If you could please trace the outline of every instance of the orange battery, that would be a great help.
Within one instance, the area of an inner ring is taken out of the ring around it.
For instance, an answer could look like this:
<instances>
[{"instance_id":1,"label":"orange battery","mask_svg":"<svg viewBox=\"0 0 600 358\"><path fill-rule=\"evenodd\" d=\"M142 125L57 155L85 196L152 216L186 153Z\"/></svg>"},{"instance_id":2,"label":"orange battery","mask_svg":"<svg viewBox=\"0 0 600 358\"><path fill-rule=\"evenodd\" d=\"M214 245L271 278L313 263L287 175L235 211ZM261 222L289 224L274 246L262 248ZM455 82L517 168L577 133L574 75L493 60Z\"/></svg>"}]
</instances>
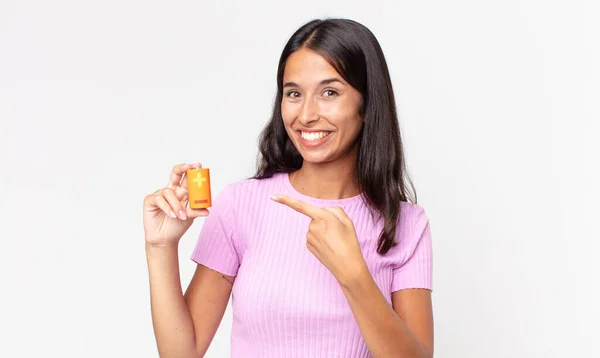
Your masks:
<instances>
[{"instance_id":1,"label":"orange battery","mask_svg":"<svg viewBox=\"0 0 600 358\"><path fill-rule=\"evenodd\" d=\"M188 183L188 188L189 206L193 209L201 209L210 207L212 203L211 200L210 177L210 172L208 168L199 168L197 169L193 169L187 170L186 174Z\"/></svg>"}]
</instances>

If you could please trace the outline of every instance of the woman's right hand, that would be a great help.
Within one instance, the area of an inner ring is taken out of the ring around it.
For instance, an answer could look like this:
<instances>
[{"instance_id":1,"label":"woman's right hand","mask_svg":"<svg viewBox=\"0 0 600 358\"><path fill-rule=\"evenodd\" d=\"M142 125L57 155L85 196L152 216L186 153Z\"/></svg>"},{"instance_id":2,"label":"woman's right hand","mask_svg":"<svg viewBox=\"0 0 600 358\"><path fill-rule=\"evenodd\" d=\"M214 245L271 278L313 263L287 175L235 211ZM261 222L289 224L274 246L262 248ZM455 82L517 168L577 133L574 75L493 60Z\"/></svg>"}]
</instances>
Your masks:
<instances>
[{"instance_id":1,"label":"woman's right hand","mask_svg":"<svg viewBox=\"0 0 600 358\"><path fill-rule=\"evenodd\" d=\"M187 179L183 178L187 170L202 167L199 163L195 164L182 164L176 165L173 169L167 186L145 197L143 204L143 220L146 244L152 246L170 246L177 245L180 239L189 228L196 217L207 216L209 213L207 209L192 209L188 207L188 194Z\"/></svg>"}]
</instances>

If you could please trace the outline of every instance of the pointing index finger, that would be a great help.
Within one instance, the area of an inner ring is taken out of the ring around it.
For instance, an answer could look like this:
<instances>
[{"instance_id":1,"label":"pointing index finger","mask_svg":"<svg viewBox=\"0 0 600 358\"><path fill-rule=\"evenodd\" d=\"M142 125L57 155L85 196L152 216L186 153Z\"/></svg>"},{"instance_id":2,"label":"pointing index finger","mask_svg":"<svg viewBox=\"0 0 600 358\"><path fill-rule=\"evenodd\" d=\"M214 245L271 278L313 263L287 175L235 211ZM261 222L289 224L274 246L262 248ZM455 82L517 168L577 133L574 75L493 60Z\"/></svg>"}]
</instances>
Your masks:
<instances>
[{"instance_id":1,"label":"pointing index finger","mask_svg":"<svg viewBox=\"0 0 600 358\"><path fill-rule=\"evenodd\" d=\"M313 219L318 219L323 217L323 213L321 208L316 207L303 201L284 195L274 195L269 198L275 201L282 204L287 206Z\"/></svg>"}]
</instances>

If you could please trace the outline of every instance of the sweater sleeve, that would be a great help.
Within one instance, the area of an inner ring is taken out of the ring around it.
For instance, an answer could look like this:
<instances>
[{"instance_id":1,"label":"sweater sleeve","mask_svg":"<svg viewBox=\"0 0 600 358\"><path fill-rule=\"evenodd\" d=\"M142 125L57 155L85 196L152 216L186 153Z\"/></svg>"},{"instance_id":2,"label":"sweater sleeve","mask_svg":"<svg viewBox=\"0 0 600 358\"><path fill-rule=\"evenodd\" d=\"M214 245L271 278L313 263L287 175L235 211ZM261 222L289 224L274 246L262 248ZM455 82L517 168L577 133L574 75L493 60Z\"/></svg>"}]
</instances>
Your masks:
<instances>
[{"instance_id":1,"label":"sweater sleeve","mask_svg":"<svg viewBox=\"0 0 600 358\"><path fill-rule=\"evenodd\" d=\"M399 250L401 258L393 270L393 275L391 289L392 292L404 289L413 288L417 288L432 289L432 242L429 221L422 207L418 206L402 209L407 213L400 215L406 218L398 229L399 233Z\"/></svg>"},{"instance_id":2,"label":"sweater sleeve","mask_svg":"<svg viewBox=\"0 0 600 358\"><path fill-rule=\"evenodd\" d=\"M229 184L213 201L213 205L209 210L209 214L205 219L191 257L192 261L229 276L236 276L240 263L240 259L236 243L237 236L235 210L233 195L233 187Z\"/></svg>"}]
</instances>

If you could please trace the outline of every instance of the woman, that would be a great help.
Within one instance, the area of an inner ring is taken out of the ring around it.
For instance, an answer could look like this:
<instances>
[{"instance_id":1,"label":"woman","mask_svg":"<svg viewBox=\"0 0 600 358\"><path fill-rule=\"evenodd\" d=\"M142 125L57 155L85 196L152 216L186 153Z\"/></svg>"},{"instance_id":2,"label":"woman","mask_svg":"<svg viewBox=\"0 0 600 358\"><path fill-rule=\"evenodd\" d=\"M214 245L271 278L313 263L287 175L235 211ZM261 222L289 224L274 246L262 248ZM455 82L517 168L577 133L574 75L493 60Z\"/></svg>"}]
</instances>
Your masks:
<instances>
[{"instance_id":1,"label":"woman","mask_svg":"<svg viewBox=\"0 0 600 358\"><path fill-rule=\"evenodd\" d=\"M229 185L216 198L210 211L187 208L185 171L200 164L182 164L174 167L167 186L146 197L144 204L144 222L154 330L161 357L200 357L204 355L219 325L231 293L234 318L230 348L234 357L431 357L433 353L433 326L431 296L431 240L428 220L421 207L409 203L402 147L392 88L385 59L377 41L369 30L357 22L343 19L310 21L295 32L283 50L277 76L278 91L271 119L264 130L260 142L261 157L257 173L253 178ZM198 267L184 295L180 283L177 243L196 217L207 216L192 256Z\"/></svg>"}]
</instances>

